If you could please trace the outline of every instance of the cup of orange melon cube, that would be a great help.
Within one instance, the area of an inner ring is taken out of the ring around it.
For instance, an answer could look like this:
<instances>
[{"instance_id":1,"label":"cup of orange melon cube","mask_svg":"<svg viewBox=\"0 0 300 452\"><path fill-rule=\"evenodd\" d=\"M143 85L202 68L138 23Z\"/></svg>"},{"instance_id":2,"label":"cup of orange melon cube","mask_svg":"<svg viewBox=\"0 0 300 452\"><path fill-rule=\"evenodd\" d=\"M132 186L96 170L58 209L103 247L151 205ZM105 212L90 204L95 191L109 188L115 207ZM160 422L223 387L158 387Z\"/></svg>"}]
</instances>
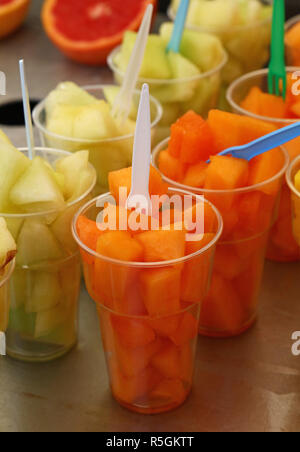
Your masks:
<instances>
[{"instance_id":1,"label":"cup of orange melon cube","mask_svg":"<svg viewBox=\"0 0 300 452\"><path fill-rule=\"evenodd\" d=\"M151 195L161 195L161 207L149 216L127 210L119 195L119 187L125 188L126 200L130 190L132 169L128 168L111 173L109 177L110 193L87 203L76 215L73 225L73 234L80 247L87 289L97 307L112 393L115 399L123 406L130 410L146 414L153 414L168 411L182 404L189 395L192 385L201 304L207 292L213 263L214 251L222 230L222 219L216 208L203 198L176 189L169 191L157 170L151 168L149 190ZM195 220L194 215L200 204L203 226L201 234L196 234L191 223L187 218ZM167 201L172 194L181 205L182 209L175 207ZM191 202L188 209L183 209L185 197L189 198ZM188 230L194 239L189 241ZM137 219L137 227L131 221Z\"/></svg>"},{"instance_id":2,"label":"cup of orange melon cube","mask_svg":"<svg viewBox=\"0 0 300 452\"><path fill-rule=\"evenodd\" d=\"M189 112L177 121L172 127L171 137L160 144L154 152L153 158L154 164L160 171L165 181L171 186L181 190L189 190L210 200L221 212L224 224L223 234L217 246L211 288L202 306L200 321L200 333L207 336L218 337L228 337L237 335L245 331L254 323L258 313L258 298L263 272L266 248L270 229L275 220L280 197L281 188L288 162L288 155L283 148L275 149L256 158L249 162L242 159L236 159L230 156L217 156L221 151L234 146L248 143L273 130L273 126L259 120L216 110L211 110L207 122L193 112Z\"/></svg>"},{"instance_id":3,"label":"cup of orange melon cube","mask_svg":"<svg viewBox=\"0 0 300 452\"><path fill-rule=\"evenodd\" d=\"M290 165L286 174L286 178L288 186L291 192L292 206L292 213L293 231L295 239L300 248L300 157L297 157Z\"/></svg>"},{"instance_id":4,"label":"cup of orange melon cube","mask_svg":"<svg viewBox=\"0 0 300 452\"><path fill-rule=\"evenodd\" d=\"M268 93L268 70L266 69L248 74L235 81L228 89L227 99L235 113L245 115L253 118L262 120L269 124L269 131L275 130L296 122L300 120L300 102L299 79L294 74L297 68L291 67L287 67L287 92L285 101L281 96L272 95ZM278 220L273 227L270 236L267 253L267 257L272 260L283 262L299 261L300 257L300 253L298 245L293 237L292 224L292 216L290 192L286 184L284 184L279 208L279 215ZM300 154L300 139L297 138L283 145L289 154L290 160L292 160Z\"/></svg>"}]
</instances>

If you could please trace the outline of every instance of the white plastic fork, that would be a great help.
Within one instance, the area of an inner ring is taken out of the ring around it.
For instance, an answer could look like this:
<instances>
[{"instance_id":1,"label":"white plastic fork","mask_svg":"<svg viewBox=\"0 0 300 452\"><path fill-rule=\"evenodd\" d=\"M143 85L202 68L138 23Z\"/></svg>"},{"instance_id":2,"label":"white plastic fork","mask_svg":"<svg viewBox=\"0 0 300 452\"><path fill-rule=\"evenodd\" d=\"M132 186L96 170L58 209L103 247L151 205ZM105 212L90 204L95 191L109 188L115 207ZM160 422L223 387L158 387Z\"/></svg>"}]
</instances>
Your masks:
<instances>
[{"instance_id":1,"label":"white plastic fork","mask_svg":"<svg viewBox=\"0 0 300 452\"><path fill-rule=\"evenodd\" d=\"M153 5L149 3L140 28L138 34L132 54L124 77L123 83L113 105L112 114L118 122L123 123L125 122L129 115L132 103L133 94L135 89L143 60L148 37L150 30L153 12Z\"/></svg>"},{"instance_id":2,"label":"white plastic fork","mask_svg":"<svg viewBox=\"0 0 300 452\"><path fill-rule=\"evenodd\" d=\"M136 212L147 215L151 215L152 208L149 190L151 155L151 124L150 109L149 86L144 83L142 90L137 119L134 143L133 155L132 180L131 190L127 202L127 209L135 209Z\"/></svg>"}]
</instances>

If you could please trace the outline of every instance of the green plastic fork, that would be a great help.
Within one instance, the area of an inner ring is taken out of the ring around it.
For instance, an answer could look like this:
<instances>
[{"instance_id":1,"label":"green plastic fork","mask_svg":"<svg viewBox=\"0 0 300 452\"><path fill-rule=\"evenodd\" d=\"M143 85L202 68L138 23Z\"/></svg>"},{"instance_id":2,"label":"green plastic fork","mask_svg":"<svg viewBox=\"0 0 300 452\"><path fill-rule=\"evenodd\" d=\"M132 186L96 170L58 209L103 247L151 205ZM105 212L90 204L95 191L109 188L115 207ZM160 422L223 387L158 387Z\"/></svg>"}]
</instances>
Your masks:
<instances>
[{"instance_id":1,"label":"green plastic fork","mask_svg":"<svg viewBox=\"0 0 300 452\"><path fill-rule=\"evenodd\" d=\"M283 99L286 99L287 82L287 78L285 64L285 45L284 41L285 29L285 0L274 0L273 11L272 33L271 50L271 58L269 67L268 82L268 90L270 94L275 94L278 96L282 95Z\"/></svg>"}]
</instances>

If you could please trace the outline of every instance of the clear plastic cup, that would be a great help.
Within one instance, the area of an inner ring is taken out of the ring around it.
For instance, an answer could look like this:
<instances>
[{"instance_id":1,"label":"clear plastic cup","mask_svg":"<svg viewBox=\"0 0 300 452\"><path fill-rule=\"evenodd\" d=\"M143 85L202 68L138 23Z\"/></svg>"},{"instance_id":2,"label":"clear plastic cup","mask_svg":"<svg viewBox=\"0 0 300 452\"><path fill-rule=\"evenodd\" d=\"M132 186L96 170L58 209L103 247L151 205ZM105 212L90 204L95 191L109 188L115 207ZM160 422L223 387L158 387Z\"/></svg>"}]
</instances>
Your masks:
<instances>
[{"instance_id":1,"label":"clear plastic cup","mask_svg":"<svg viewBox=\"0 0 300 452\"><path fill-rule=\"evenodd\" d=\"M216 208L210 205L215 227L215 234L209 243L199 251L181 259L165 262L145 263L123 262L102 256L87 247L80 239L77 232L77 221L81 214L94 221L102 209L96 207L97 198L82 208L76 216L73 223L73 234L80 247L86 284L89 294L96 304L101 328L103 346L106 358L112 393L115 399L123 406L130 410L145 414L154 414L172 410L183 403L191 392L199 323L200 306L208 289L216 244L222 232L222 219ZM172 311L166 310L172 299L180 308ZM155 315L149 316L149 305L155 304ZM171 194L185 195L188 193L172 189ZM110 200L109 195L102 195L101 201Z\"/></svg>"},{"instance_id":2,"label":"clear plastic cup","mask_svg":"<svg viewBox=\"0 0 300 452\"><path fill-rule=\"evenodd\" d=\"M9 282L13 272L15 265L15 260L6 266L3 272L0 276L0 332L5 332L7 328L8 324L9 316L10 303Z\"/></svg>"},{"instance_id":3,"label":"clear plastic cup","mask_svg":"<svg viewBox=\"0 0 300 452\"><path fill-rule=\"evenodd\" d=\"M96 173L90 188L78 199L71 203L63 210L24 214L4 213L0 214L6 219L8 228L16 240L18 251L16 258L16 265L10 283L10 311L9 324L7 332L7 352L9 356L24 361L40 362L47 361L60 357L70 350L77 343L77 310L81 276L80 259L78 248L72 236L71 225L73 217L79 208L89 200L96 181ZM71 154L63 151L44 148L36 148L36 154L52 164L58 159ZM20 149L24 154L28 156L28 149Z\"/></svg>"},{"instance_id":4,"label":"clear plastic cup","mask_svg":"<svg viewBox=\"0 0 300 452\"><path fill-rule=\"evenodd\" d=\"M282 170L271 179L257 185L233 190L212 190L198 189L180 184L162 175L164 179L169 185L181 190L188 190L198 195L202 195L218 208L223 218L224 226L222 236L217 246L210 292L203 302L200 320L200 334L212 337L229 337L238 335L250 328L257 318L259 305L259 294L263 273L266 249L270 229L276 220L282 184L288 164L288 155L284 148L281 148L282 156ZM159 170L159 153L168 147L168 138L153 151L153 164Z\"/></svg>"},{"instance_id":5,"label":"clear plastic cup","mask_svg":"<svg viewBox=\"0 0 300 452\"><path fill-rule=\"evenodd\" d=\"M294 66L300 66L300 47L291 46L291 45L286 42L285 44L286 54L286 61L287 65ZM300 22L300 15L297 15L289 20L286 24L285 31L286 29L286 33L291 29L297 24Z\"/></svg>"},{"instance_id":6,"label":"clear plastic cup","mask_svg":"<svg viewBox=\"0 0 300 452\"><path fill-rule=\"evenodd\" d=\"M300 248L300 192L296 189L295 184L295 177L300 169L300 155L291 163L287 171L286 176L287 183L289 188L291 192L292 205L292 209L293 215L292 214L293 226L293 231L295 239Z\"/></svg>"},{"instance_id":7,"label":"clear plastic cup","mask_svg":"<svg viewBox=\"0 0 300 452\"><path fill-rule=\"evenodd\" d=\"M154 143L158 143L162 140L170 135L170 127L177 119L191 109L204 117L206 117L210 109L215 108L218 103L221 85L221 72L227 61L227 55L225 51L220 56L220 61L216 62L216 66L209 71L196 76L179 79L154 79L140 78L137 83L139 89L145 82L149 85L151 94L160 102L163 108L163 115L157 129ZM124 73L119 69L115 63L115 59L121 48L117 46L108 57L108 65L113 72L116 83L122 84L124 77Z\"/></svg>"},{"instance_id":8,"label":"clear plastic cup","mask_svg":"<svg viewBox=\"0 0 300 452\"><path fill-rule=\"evenodd\" d=\"M280 262L287 262L298 261L300 258L300 253L299 248L293 236L291 216L292 215L291 206L290 192L286 184L284 184L279 209L279 217L271 232L267 253L267 258ZM268 122L273 124L279 128L295 123L299 119L281 119L256 115L240 107L240 105L252 87L257 86L261 88L264 92L268 93L268 69L253 72L243 76L231 84L227 93L227 99L234 113L248 116ZM297 138L285 144L285 148L288 152L291 160L300 154L300 143L299 138ZM298 69L294 67L287 67L287 73L294 73Z\"/></svg>"},{"instance_id":9,"label":"clear plastic cup","mask_svg":"<svg viewBox=\"0 0 300 452\"><path fill-rule=\"evenodd\" d=\"M96 170L97 175L96 194L106 193L108 189L108 176L109 172L132 166L132 154L134 134L128 134L123 136L98 140L78 139L60 135L51 132L47 129L46 120L45 99L36 106L33 112L33 121L39 132L42 146L73 152L81 150L89 150L90 156L90 161ZM162 108L159 102L150 95L152 138L155 139L156 129L158 124L162 116ZM113 86L111 85L92 85L83 87L88 92L97 98L101 100L105 99L104 92L104 88ZM140 91L136 90L133 99L134 110L137 112L140 96Z\"/></svg>"},{"instance_id":10,"label":"clear plastic cup","mask_svg":"<svg viewBox=\"0 0 300 452\"><path fill-rule=\"evenodd\" d=\"M225 84L229 84L238 77L248 72L262 68L267 62L269 58L271 35L272 14L270 16L258 22L250 23L246 25L230 26L223 30L215 28L196 25L192 23L187 23L187 28L200 32L206 32L214 34L220 38L229 56L228 61L222 73L223 80ZM176 16L176 5L177 1L173 1L168 11L168 15L173 22ZM272 5L273 0L259 0L264 4Z\"/></svg>"}]
</instances>

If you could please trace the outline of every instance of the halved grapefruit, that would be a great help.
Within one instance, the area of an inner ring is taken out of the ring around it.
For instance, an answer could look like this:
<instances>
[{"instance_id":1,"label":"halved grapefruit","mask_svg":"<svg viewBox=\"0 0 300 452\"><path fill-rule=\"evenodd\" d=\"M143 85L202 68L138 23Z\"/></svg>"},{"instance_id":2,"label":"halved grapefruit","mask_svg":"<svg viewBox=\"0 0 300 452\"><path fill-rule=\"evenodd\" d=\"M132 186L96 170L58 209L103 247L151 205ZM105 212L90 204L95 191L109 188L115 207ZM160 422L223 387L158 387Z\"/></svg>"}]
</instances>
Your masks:
<instances>
[{"instance_id":1,"label":"halved grapefruit","mask_svg":"<svg viewBox=\"0 0 300 452\"><path fill-rule=\"evenodd\" d=\"M67 56L77 62L94 65L98 65L105 64L107 57L111 50L121 43L125 30L132 30L136 31L140 26L147 4L152 3L155 7L158 0L47 0L45 1L42 11L42 19L45 30L52 42Z\"/></svg>"},{"instance_id":2,"label":"halved grapefruit","mask_svg":"<svg viewBox=\"0 0 300 452\"><path fill-rule=\"evenodd\" d=\"M31 0L0 0L0 39L5 37L16 30L23 22L28 11L29 6Z\"/></svg>"}]
</instances>

